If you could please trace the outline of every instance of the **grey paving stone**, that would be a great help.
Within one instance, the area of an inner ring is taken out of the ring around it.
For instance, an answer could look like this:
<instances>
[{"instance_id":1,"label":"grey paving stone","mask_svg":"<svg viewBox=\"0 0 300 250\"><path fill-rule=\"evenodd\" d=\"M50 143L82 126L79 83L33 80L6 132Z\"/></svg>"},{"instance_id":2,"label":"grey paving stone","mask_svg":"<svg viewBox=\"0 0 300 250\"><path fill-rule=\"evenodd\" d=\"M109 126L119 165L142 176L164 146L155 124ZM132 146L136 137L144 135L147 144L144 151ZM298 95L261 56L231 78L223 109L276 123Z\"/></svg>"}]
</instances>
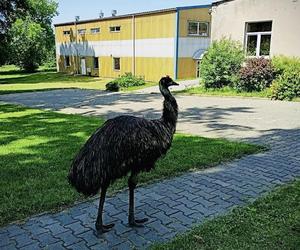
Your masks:
<instances>
[{"instance_id":1,"label":"grey paving stone","mask_svg":"<svg viewBox=\"0 0 300 250\"><path fill-rule=\"evenodd\" d=\"M77 235L87 231L89 230L91 230L85 227L79 222L76 222L65 226L67 228L72 230L74 235Z\"/></svg>"},{"instance_id":2,"label":"grey paving stone","mask_svg":"<svg viewBox=\"0 0 300 250\"><path fill-rule=\"evenodd\" d=\"M51 231L54 236L58 235L59 234L63 233L67 231L69 231L71 230L67 228L62 226L61 224L57 222L57 223L45 226L45 228L47 228Z\"/></svg>"},{"instance_id":3,"label":"grey paving stone","mask_svg":"<svg viewBox=\"0 0 300 250\"><path fill-rule=\"evenodd\" d=\"M35 242L31 244L20 248L20 250L37 250L41 249L39 245L39 242Z\"/></svg>"},{"instance_id":4,"label":"grey paving stone","mask_svg":"<svg viewBox=\"0 0 300 250\"><path fill-rule=\"evenodd\" d=\"M23 235L18 235L13 237L12 239L15 241L16 241L16 246L17 248L21 248L32 244L35 244L37 241L32 238L27 234L21 234Z\"/></svg>"},{"instance_id":5,"label":"grey paving stone","mask_svg":"<svg viewBox=\"0 0 300 250\"><path fill-rule=\"evenodd\" d=\"M43 233L45 234L40 234L37 236L33 236L34 239L40 242L40 246L43 247L47 247L47 246L55 243L59 241L58 239L53 237L50 233Z\"/></svg>"},{"instance_id":6,"label":"grey paving stone","mask_svg":"<svg viewBox=\"0 0 300 250\"><path fill-rule=\"evenodd\" d=\"M53 244L51 244L45 247L44 249L49 250L63 250L67 249L63 246L63 242L62 241L58 241L60 242L57 242Z\"/></svg>"},{"instance_id":7,"label":"grey paving stone","mask_svg":"<svg viewBox=\"0 0 300 250\"><path fill-rule=\"evenodd\" d=\"M82 239L73 235L72 232L68 231L67 232L61 233L58 235L55 236L60 239L63 243L64 246L66 247L72 245L81 241L83 241Z\"/></svg>"}]
</instances>

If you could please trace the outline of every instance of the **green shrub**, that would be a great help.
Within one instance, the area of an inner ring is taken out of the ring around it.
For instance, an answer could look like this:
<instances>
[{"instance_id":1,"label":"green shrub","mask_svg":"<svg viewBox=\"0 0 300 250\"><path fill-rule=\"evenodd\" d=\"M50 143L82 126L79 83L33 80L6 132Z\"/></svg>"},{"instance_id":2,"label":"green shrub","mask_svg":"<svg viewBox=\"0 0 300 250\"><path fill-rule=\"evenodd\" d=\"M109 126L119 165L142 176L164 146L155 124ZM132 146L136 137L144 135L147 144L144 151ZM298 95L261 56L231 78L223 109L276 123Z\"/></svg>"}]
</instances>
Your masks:
<instances>
[{"instance_id":1,"label":"green shrub","mask_svg":"<svg viewBox=\"0 0 300 250\"><path fill-rule=\"evenodd\" d=\"M235 80L238 73L241 67L243 61L245 57L242 45L238 42L223 38L222 40L218 41L214 41L208 51L205 55L202 61L200 70L202 82L206 88L221 88L225 86L232 85Z\"/></svg>"},{"instance_id":2,"label":"green shrub","mask_svg":"<svg viewBox=\"0 0 300 250\"><path fill-rule=\"evenodd\" d=\"M123 88L126 88L134 86L140 86L145 85L145 82L143 78L134 76L133 75L132 73L124 73L126 74L118 78L113 81L114 82L118 83L119 86Z\"/></svg>"},{"instance_id":3,"label":"green shrub","mask_svg":"<svg viewBox=\"0 0 300 250\"><path fill-rule=\"evenodd\" d=\"M118 92L120 88L119 84L116 82L113 81L106 84L106 90L109 91Z\"/></svg>"},{"instance_id":4,"label":"green shrub","mask_svg":"<svg viewBox=\"0 0 300 250\"><path fill-rule=\"evenodd\" d=\"M244 91L248 92L257 91L261 91L265 89L270 86L274 78L274 70L270 61L270 60L263 58L251 58L246 61L246 66L242 67L239 73L239 80L235 82L235 86L233 87L239 91Z\"/></svg>"},{"instance_id":5,"label":"green shrub","mask_svg":"<svg viewBox=\"0 0 300 250\"><path fill-rule=\"evenodd\" d=\"M300 97L300 58L295 57L291 58L284 56L274 57L272 61L273 66L275 69L276 74L276 78L273 82L271 87L272 95L272 99L285 100L292 100L293 98Z\"/></svg>"}]
</instances>

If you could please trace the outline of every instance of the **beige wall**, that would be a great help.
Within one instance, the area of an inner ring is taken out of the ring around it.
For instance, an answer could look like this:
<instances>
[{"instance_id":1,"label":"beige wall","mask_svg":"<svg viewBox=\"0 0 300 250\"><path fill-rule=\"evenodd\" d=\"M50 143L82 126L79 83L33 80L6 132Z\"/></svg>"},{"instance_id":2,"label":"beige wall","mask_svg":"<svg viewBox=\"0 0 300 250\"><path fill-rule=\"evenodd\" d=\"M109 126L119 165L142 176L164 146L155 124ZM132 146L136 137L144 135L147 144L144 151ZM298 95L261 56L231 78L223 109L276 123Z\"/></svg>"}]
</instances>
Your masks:
<instances>
[{"instance_id":1,"label":"beige wall","mask_svg":"<svg viewBox=\"0 0 300 250\"><path fill-rule=\"evenodd\" d=\"M245 29L245 22L266 21L272 20L273 22L271 44L271 50L270 52L272 56L281 54L289 56L300 56L300 0L236 0L221 4L218 6L213 6L212 11L212 40L217 40L223 37L229 37L234 40L238 40L244 45Z\"/></svg>"}]
</instances>

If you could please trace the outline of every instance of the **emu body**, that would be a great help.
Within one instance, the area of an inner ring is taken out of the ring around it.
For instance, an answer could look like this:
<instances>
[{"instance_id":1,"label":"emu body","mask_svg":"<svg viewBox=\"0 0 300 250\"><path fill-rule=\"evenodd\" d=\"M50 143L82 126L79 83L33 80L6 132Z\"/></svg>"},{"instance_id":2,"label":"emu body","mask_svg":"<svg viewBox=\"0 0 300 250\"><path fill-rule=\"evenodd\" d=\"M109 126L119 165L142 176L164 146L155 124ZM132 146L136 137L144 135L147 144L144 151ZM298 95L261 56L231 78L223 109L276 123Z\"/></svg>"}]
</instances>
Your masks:
<instances>
[{"instance_id":1,"label":"emu body","mask_svg":"<svg viewBox=\"0 0 300 250\"><path fill-rule=\"evenodd\" d=\"M77 191L89 196L96 195L101 188L101 193L96 228L100 232L105 232L112 228L113 224L107 225L103 225L102 220L102 215L105 197L108 186L117 179L127 175L130 171L131 173L128 181L129 191L129 214L128 218L130 226L139 226L148 219L135 220L134 215L134 190L137 184L137 176L140 171L149 171L154 168L155 162L162 156L166 154L171 145L174 133L175 133L178 113L178 107L175 99L171 94L168 87L174 85L179 85L169 77L163 77L159 83L160 91L164 97L163 114L160 119L150 120L132 116L119 116L115 118L107 120L87 141L73 161L68 178L70 183L75 187Z\"/></svg>"}]
</instances>

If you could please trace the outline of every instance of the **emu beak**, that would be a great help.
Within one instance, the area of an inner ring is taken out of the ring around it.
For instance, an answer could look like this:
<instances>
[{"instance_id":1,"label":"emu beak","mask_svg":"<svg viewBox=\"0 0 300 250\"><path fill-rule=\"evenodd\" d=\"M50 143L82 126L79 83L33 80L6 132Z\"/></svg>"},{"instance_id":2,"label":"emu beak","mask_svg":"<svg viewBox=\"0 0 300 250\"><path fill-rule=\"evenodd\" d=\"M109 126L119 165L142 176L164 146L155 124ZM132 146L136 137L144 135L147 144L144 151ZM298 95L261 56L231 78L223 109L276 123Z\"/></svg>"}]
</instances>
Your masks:
<instances>
[{"instance_id":1,"label":"emu beak","mask_svg":"<svg viewBox=\"0 0 300 250\"><path fill-rule=\"evenodd\" d=\"M173 81L172 84L172 86L179 86L179 84Z\"/></svg>"}]
</instances>

